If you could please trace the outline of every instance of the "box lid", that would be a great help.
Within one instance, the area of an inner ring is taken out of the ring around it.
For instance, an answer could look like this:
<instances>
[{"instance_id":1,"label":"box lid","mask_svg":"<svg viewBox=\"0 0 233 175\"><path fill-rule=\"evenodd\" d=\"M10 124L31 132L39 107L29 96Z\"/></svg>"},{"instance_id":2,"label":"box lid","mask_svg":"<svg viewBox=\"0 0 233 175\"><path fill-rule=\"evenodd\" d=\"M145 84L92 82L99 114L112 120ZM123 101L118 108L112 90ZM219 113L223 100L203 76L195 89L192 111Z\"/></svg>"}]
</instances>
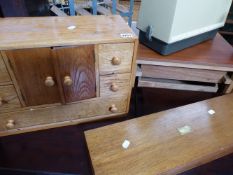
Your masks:
<instances>
[{"instance_id":1,"label":"box lid","mask_svg":"<svg viewBox=\"0 0 233 175\"><path fill-rule=\"evenodd\" d=\"M0 19L0 50L16 49L25 48L45 47L58 46L81 45L102 43L119 42L131 42L137 38L136 36L124 20L120 16L116 15L117 16L83 16L61 17L26 17L8 18L4 18Z\"/></svg>"}]
</instances>

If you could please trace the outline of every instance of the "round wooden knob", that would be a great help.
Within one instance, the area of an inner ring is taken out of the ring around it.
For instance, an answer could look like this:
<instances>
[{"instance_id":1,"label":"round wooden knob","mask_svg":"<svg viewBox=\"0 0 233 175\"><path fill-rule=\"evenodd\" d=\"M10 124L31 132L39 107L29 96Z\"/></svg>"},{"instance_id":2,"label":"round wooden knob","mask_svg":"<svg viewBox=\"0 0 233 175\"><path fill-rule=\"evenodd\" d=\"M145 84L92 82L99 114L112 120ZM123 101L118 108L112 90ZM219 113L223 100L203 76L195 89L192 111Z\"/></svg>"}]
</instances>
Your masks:
<instances>
[{"instance_id":1,"label":"round wooden knob","mask_svg":"<svg viewBox=\"0 0 233 175\"><path fill-rule=\"evenodd\" d=\"M70 76L65 76L64 79L64 85L69 86L71 86L73 82L72 81L72 80Z\"/></svg>"},{"instance_id":2,"label":"round wooden knob","mask_svg":"<svg viewBox=\"0 0 233 175\"><path fill-rule=\"evenodd\" d=\"M14 120L8 120L7 124L6 125L7 128L10 129L14 128L15 124Z\"/></svg>"},{"instance_id":3,"label":"round wooden knob","mask_svg":"<svg viewBox=\"0 0 233 175\"><path fill-rule=\"evenodd\" d=\"M116 113L118 110L116 106L114 105L116 104L112 104L110 108L109 109L112 113Z\"/></svg>"},{"instance_id":4,"label":"round wooden knob","mask_svg":"<svg viewBox=\"0 0 233 175\"><path fill-rule=\"evenodd\" d=\"M112 64L115 65L120 65L121 63L121 59L118 57L113 57L112 60Z\"/></svg>"},{"instance_id":5,"label":"round wooden knob","mask_svg":"<svg viewBox=\"0 0 233 175\"><path fill-rule=\"evenodd\" d=\"M46 77L45 84L47 87L51 87L55 85L55 83L52 77L51 76L47 76L49 77Z\"/></svg>"},{"instance_id":6,"label":"round wooden knob","mask_svg":"<svg viewBox=\"0 0 233 175\"><path fill-rule=\"evenodd\" d=\"M0 108L3 104L3 100L0 96Z\"/></svg>"},{"instance_id":7,"label":"round wooden knob","mask_svg":"<svg viewBox=\"0 0 233 175\"><path fill-rule=\"evenodd\" d=\"M111 91L116 92L120 89L119 88L115 83L112 83L110 87Z\"/></svg>"}]
</instances>

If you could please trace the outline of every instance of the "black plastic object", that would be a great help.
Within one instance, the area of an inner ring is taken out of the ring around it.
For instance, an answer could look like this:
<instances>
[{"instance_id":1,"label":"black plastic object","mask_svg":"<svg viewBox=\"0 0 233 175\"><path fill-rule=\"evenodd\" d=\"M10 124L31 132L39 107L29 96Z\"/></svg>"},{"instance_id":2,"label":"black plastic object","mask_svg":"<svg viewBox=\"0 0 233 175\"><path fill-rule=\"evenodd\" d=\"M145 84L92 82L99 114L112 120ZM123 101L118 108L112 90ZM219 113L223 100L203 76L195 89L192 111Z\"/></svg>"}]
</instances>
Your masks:
<instances>
[{"instance_id":1,"label":"black plastic object","mask_svg":"<svg viewBox=\"0 0 233 175\"><path fill-rule=\"evenodd\" d=\"M143 44L157 52L161 54L162 55L168 55L184 49L195 45L205 41L208 40L213 39L216 35L218 31L218 29L216 29L193 37L186 39L173 43L169 44L158 39L153 37L150 39L148 39L146 32L140 31L139 36L139 42Z\"/></svg>"}]
</instances>

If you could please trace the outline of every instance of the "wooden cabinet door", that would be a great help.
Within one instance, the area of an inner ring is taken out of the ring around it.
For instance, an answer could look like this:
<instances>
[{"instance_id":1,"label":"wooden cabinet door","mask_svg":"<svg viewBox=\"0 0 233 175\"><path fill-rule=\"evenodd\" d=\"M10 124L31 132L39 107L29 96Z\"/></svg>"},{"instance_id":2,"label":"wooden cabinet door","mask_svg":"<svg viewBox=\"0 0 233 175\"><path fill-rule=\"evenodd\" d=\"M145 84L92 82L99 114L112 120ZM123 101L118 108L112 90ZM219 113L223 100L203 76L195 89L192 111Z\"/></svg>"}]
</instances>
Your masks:
<instances>
[{"instance_id":1,"label":"wooden cabinet door","mask_svg":"<svg viewBox=\"0 0 233 175\"><path fill-rule=\"evenodd\" d=\"M96 83L95 62L95 58L94 45L87 45L89 46L66 47L54 48L53 53L54 51L54 60L57 73L58 77L57 78L61 83L61 88L64 91L60 94L64 94L64 102L67 103L78 101L91 98L96 97Z\"/></svg>"},{"instance_id":2,"label":"wooden cabinet door","mask_svg":"<svg viewBox=\"0 0 233 175\"><path fill-rule=\"evenodd\" d=\"M55 75L51 50L50 48L38 48L34 49L26 49L18 50L6 51L6 54L10 62L22 94L25 101L26 106L30 106L46 104L50 104L60 102L60 95L59 93ZM45 80L49 77L48 81Z\"/></svg>"}]
</instances>

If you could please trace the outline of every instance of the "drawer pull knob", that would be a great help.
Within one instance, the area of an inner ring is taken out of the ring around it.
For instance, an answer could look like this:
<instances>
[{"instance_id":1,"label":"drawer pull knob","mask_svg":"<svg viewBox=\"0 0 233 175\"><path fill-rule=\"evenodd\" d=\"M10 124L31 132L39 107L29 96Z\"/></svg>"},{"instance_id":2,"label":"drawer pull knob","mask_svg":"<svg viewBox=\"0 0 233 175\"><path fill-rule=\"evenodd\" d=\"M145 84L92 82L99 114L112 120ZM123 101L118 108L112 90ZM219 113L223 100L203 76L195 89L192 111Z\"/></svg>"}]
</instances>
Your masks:
<instances>
[{"instance_id":1,"label":"drawer pull knob","mask_svg":"<svg viewBox=\"0 0 233 175\"><path fill-rule=\"evenodd\" d=\"M112 90L110 91L116 92L120 89L119 88L115 83L112 83L110 89Z\"/></svg>"},{"instance_id":2,"label":"drawer pull knob","mask_svg":"<svg viewBox=\"0 0 233 175\"><path fill-rule=\"evenodd\" d=\"M73 82L70 76L65 76L64 79L64 85L69 86L71 86Z\"/></svg>"},{"instance_id":3,"label":"drawer pull knob","mask_svg":"<svg viewBox=\"0 0 233 175\"><path fill-rule=\"evenodd\" d=\"M0 96L0 108L3 104L3 100Z\"/></svg>"},{"instance_id":4,"label":"drawer pull knob","mask_svg":"<svg viewBox=\"0 0 233 175\"><path fill-rule=\"evenodd\" d=\"M109 109L112 113L116 113L118 110L115 104L112 104L110 108Z\"/></svg>"},{"instance_id":5,"label":"drawer pull knob","mask_svg":"<svg viewBox=\"0 0 233 175\"><path fill-rule=\"evenodd\" d=\"M14 128L15 124L14 120L8 120L7 124L6 125L7 128L10 129Z\"/></svg>"},{"instance_id":6,"label":"drawer pull knob","mask_svg":"<svg viewBox=\"0 0 233 175\"><path fill-rule=\"evenodd\" d=\"M120 65L121 63L121 59L118 57L113 57L112 60L112 64L115 65Z\"/></svg>"},{"instance_id":7,"label":"drawer pull knob","mask_svg":"<svg viewBox=\"0 0 233 175\"><path fill-rule=\"evenodd\" d=\"M45 84L47 87L51 87L55 85L55 83L53 79L53 77L49 76L47 78L46 76Z\"/></svg>"}]
</instances>

